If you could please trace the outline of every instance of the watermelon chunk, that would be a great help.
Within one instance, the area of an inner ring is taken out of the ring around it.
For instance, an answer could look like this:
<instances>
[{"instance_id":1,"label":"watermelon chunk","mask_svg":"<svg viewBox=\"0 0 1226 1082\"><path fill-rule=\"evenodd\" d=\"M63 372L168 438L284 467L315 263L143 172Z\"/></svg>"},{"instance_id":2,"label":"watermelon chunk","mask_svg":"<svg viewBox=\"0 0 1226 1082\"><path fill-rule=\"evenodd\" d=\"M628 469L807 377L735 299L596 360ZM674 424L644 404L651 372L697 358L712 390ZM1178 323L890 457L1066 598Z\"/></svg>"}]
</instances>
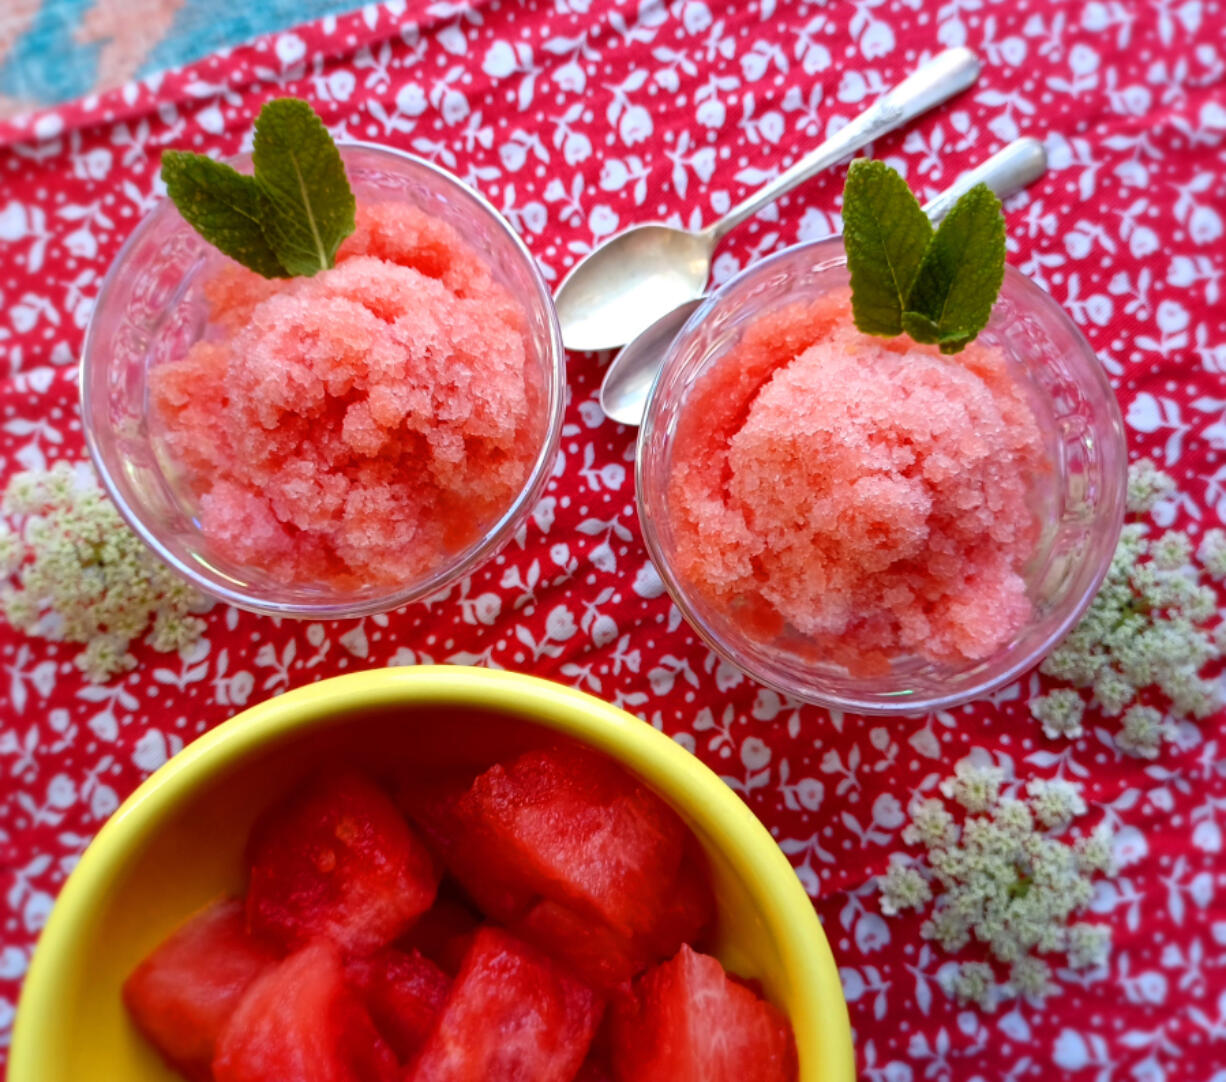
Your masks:
<instances>
[{"instance_id":1,"label":"watermelon chunk","mask_svg":"<svg viewBox=\"0 0 1226 1082\"><path fill-rule=\"evenodd\" d=\"M705 855L693 836L687 838L685 854L676 875L665 891L651 927L644 932L642 937L653 963L672 958L682 944L697 945L715 923L716 907Z\"/></svg>"},{"instance_id":2,"label":"watermelon chunk","mask_svg":"<svg viewBox=\"0 0 1226 1082\"><path fill-rule=\"evenodd\" d=\"M549 954L594 988L608 992L656 964L672 957L683 943L696 944L714 921L715 905L704 857L696 842L690 841L682 863L660 898L651 926L632 935L621 933L593 914L548 898L538 901L509 927L515 934Z\"/></svg>"},{"instance_id":3,"label":"watermelon chunk","mask_svg":"<svg viewBox=\"0 0 1226 1082\"><path fill-rule=\"evenodd\" d=\"M605 1058L593 1055L588 1058L581 1067L579 1072L575 1077L574 1082L615 1082L612 1066Z\"/></svg>"},{"instance_id":4,"label":"watermelon chunk","mask_svg":"<svg viewBox=\"0 0 1226 1082\"><path fill-rule=\"evenodd\" d=\"M395 1082L400 1068L393 1052L382 1038L357 994L347 985L339 949L326 939L317 940L263 973L252 983L219 1037L213 1068L214 1082Z\"/></svg>"},{"instance_id":5,"label":"watermelon chunk","mask_svg":"<svg viewBox=\"0 0 1226 1082\"><path fill-rule=\"evenodd\" d=\"M673 959L647 972L635 982L633 997L618 1002L612 1021L613 1065L616 1082L794 1082L798 1070L790 1025L783 1013L728 976L716 959L683 946Z\"/></svg>"},{"instance_id":6,"label":"watermelon chunk","mask_svg":"<svg viewBox=\"0 0 1226 1082\"><path fill-rule=\"evenodd\" d=\"M451 989L434 1030L404 1081L410 1082L571 1082L582 1064L600 1019L602 1005L594 992L538 952L500 929L485 927L474 938L472 946Z\"/></svg>"},{"instance_id":7,"label":"watermelon chunk","mask_svg":"<svg viewBox=\"0 0 1226 1082\"><path fill-rule=\"evenodd\" d=\"M481 925L481 916L461 899L449 880L444 880L433 906L415 922L397 944L403 949L418 952L436 964L446 975L455 976L468 950L473 936Z\"/></svg>"},{"instance_id":8,"label":"watermelon chunk","mask_svg":"<svg viewBox=\"0 0 1226 1082\"><path fill-rule=\"evenodd\" d=\"M170 1066L197 1082L211 1080L211 1065L217 1038L251 982L277 959L273 951L247 934L243 903L237 900L222 900L203 909L176 930L136 967L123 986L123 998L134 1022Z\"/></svg>"},{"instance_id":9,"label":"watermelon chunk","mask_svg":"<svg viewBox=\"0 0 1226 1082\"><path fill-rule=\"evenodd\" d=\"M250 872L247 912L250 927L290 951L319 936L327 936L351 956L369 953L395 940L433 902L440 873L425 845L406 824L389 797L367 777L353 770L319 776L261 817L247 847Z\"/></svg>"},{"instance_id":10,"label":"watermelon chunk","mask_svg":"<svg viewBox=\"0 0 1226 1082\"><path fill-rule=\"evenodd\" d=\"M361 996L376 1026L403 1063L411 1059L428 1035L445 999L450 982L446 974L432 962L415 951L408 953L386 947L369 958L354 960L347 964L345 971L348 982Z\"/></svg>"},{"instance_id":11,"label":"watermelon chunk","mask_svg":"<svg viewBox=\"0 0 1226 1082\"><path fill-rule=\"evenodd\" d=\"M500 842L471 811L465 799L472 780L470 775L453 773L427 779L418 777L405 781L398 793L399 806L421 832L431 848L469 897L484 914L503 923L511 923L532 904L536 896L533 887L524 881L513 860L509 858Z\"/></svg>"},{"instance_id":12,"label":"watermelon chunk","mask_svg":"<svg viewBox=\"0 0 1226 1082\"><path fill-rule=\"evenodd\" d=\"M686 832L679 818L656 796L609 759L587 749L571 745L530 751L477 777L469 791L454 801L454 817L468 835L480 837L480 851L497 853L497 861L487 860L456 873L467 889L501 887L558 901L578 912L598 918L621 936L632 937L653 928L681 863Z\"/></svg>"},{"instance_id":13,"label":"watermelon chunk","mask_svg":"<svg viewBox=\"0 0 1226 1082\"><path fill-rule=\"evenodd\" d=\"M607 991L629 980L657 960L636 939L619 934L601 920L549 899L541 899L510 927L516 935L540 949L594 988Z\"/></svg>"}]
</instances>

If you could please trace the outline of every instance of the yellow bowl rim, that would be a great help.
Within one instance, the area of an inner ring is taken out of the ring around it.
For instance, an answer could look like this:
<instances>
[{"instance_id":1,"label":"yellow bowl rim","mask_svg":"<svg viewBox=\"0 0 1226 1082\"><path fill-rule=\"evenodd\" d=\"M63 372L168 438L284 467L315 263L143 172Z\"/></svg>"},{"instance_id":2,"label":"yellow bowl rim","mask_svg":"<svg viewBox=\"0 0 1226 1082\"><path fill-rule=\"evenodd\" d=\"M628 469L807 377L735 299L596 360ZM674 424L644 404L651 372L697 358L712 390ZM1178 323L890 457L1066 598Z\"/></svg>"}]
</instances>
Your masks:
<instances>
[{"instance_id":1,"label":"yellow bowl rim","mask_svg":"<svg viewBox=\"0 0 1226 1082\"><path fill-rule=\"evenodd\" d=\"M617 757L652 784L667 791L683 776L687 807L749 885L761 915L779 944L812 941L810 954L784 955L787 983L797 991L789 1012L798 1040L822 1079L851 1080L855 1075L850 1023L835 961L813 905L776 841L741 799L700 760L653 726L588 693L532 675L473 667L434 665L369 670L340 675L306 685L252 706L200 736L148 777L106 821L65 882L38 942L18 1002L10 1050L8 1082L37 1082L37 1051L49 1038L47 1020L57 1017L56 978L74 947L75 929L97 891L108 887L130 847L148 837L178 800L217 771L301 728L348 711L405 705L462 705L507 713L572 735ZM800 1082L817 1082L817 1075L804 1074Z\"/></svg>"}]
</instances>

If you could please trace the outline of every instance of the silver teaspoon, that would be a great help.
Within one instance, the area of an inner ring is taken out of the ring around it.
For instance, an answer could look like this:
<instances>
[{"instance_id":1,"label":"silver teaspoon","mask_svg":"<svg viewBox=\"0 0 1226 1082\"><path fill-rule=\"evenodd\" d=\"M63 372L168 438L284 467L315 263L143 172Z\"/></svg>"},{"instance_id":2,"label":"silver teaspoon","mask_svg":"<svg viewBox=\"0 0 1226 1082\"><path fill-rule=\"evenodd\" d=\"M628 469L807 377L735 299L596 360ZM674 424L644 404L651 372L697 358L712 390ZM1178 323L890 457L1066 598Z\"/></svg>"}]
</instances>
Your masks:
<instances>
[{"instance_id":1,"label":"silver teaspoon","mask_svg":"<svg viewBox=\"0 0 1226 1082\"><path fill-rule=\"evenodd\" d=\"M577 350L601 350L622 346L656 319L683 302L700 296L706 289L714 247L727 232L800 183L849 156L881 136L900 127L973 85L981 68L975 53L963 47L940 52L824 143L707 228L696 233L656 223L635 226L605 241L577 264L559 286L555 299L565 347Z\"/></svg>"},{"instance_id":2,"label":"silver teaspoon","mask_svg":"<svg viewBox=\"0 0 1226 1082\"><path fill-rule=\"evenodd\" d=\"M607 370L599 394L600 407L610 419L633 427L641 423L652 385L670 344L705 297L699 297L680 304L648 326L616 355ZM953 184L925 205L924 210L935 223L942 219L961 195L978 184L985 183L999 198L1004 199L1037 181L1045 172L1047 163L1043 144L1037 139L1026 137L1015 141L973 169L959 177Z\"/></svg>"}]
</instances>

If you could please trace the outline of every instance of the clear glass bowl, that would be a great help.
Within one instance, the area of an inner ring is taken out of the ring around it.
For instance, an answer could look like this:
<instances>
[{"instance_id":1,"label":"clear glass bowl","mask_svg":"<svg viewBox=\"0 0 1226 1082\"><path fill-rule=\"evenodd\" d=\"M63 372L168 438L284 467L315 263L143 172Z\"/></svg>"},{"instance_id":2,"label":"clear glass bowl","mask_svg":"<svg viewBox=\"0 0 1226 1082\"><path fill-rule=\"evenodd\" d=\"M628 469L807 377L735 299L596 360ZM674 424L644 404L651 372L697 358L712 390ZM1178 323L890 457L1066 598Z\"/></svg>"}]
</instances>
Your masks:
<instances>
[{"instance_id":1,"label":"clear glass bowl","mask_svg":"<svg viewBox=\"0 0 1226 1082\"><path fill-rule=\"evenodd\" d=\"M207 313L197 282L220 257L188 226L168 200L162 202L138 225L107 273L86 333L81 365L82 412L87 443L106 489L129 524L157 554L202 591L240 607L273 615L322 619L353 617L390 609L433 594L488 559L521 525L541 494L551 472L560 439L565 393L564 352L551 294L529 251L505 219L485 200L446 171L404 152L355 142L340 148L358 202L397 199L415 204L445 222L485 258L495 278L524 306L529 360L537 366L542 394L541 442L520 495L474 542L450 554L425 577L392 585L365 585L348 591L320 582L280 582L265 568L240 565L214 551L202 531L193 500L159 450L152 425L148 374L153 365L181 357L204 332ZM251 160L246 155L233 162L242 170Z\"/></svg>"},{"instance_id":2,"label":"clear glass bowl","mask_svg":"<svg viewBox=\"0 0 1226 1082\"><path fill-rule=\"evenodd\" d=\"M1010 267L989 325L977 340L1002 352L1036 415L1052 466L1051 474L1032 486L1031 503L1041 529L1034 554L1021 571L1033 609L1031 620L989 658L955 664L908 654L891 658L888 673L858 677L840 664L808 657L787 645L801 637L794 629L768 638L745 627L735 611L678 574L676 520L668 492L676 432L695 384L737 344L745 328L767 313L848 285L843 243L837 238L787 249L742 272L705 301L672 344L653 387L638 442L636 484L641 521L648 549L675 603L711 648L760 682L784 694L828 708L874 714L909 714L950 707L988 694L1030 669L1070 630L1092 600L1110 564L1122 528L1126 488L1126 443L1120 410L1103 369L1085 338L1051 296Z\"/></svg>"}]
</instances>

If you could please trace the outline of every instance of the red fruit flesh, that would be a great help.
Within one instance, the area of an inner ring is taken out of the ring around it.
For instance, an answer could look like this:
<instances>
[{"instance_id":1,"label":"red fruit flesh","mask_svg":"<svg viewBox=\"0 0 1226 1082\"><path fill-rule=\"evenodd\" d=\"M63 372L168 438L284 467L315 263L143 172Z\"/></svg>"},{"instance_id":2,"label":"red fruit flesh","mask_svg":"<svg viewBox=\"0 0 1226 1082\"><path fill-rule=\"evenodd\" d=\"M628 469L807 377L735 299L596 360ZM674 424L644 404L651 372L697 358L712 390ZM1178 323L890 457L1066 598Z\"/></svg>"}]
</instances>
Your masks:
<instances>
[{"instance_id":1,"label":"red fruit flesh","mask_svg":"<svg viewBox=\"0 0 1226 1082\"><path fill-rule=\"evenodd\" d=\"M632 938L620 935L599 919L549 899L543 899L532 906L510 929L513 933L543 951L592 987L607 991L630 979L657 960Z\"/></svg>"},{"instance_id":2,"label":"red fruit flesh","mask_svg":"<svg viewBox=\"0 0 1226 1082\"><path fill-rule=\"evenodd\" d=\"M216 902L190 918L138 965L123 986L124 1001L137 1026L171 1066L193 1080L208 1082L217 1038L251 982L277 959L271 950L247 934L243 903L235 899Z\"/></svg>"},{"instance_id":3,"label":"red fruit flesh","mask_svg":"<svg viewBox=\"0 0 1226 1082\"><path fill-rule=\"evenodd\" d=\"M715 906L704 857L695 842L689 842L684 859L666 890L660 892L653 924L633 936L619 933L598 917L561 902L544 899L533 905L523 916L509 926L513 932L550 955L596 989L607 992L629 980L651 966L672 957L683 943L696 944L714 921Z\"/></svg>"},{"instance_id":4,"label":"red fruit flesh","mask_svg":"<svg viewBox=\"0 0 1226 1082\"><path fill-rule=\"evenodd\" d=\"M464 802L471 779L466 775L450 775L431 779L415 778L405 782L398 793L398 801L404 812L419 829L431 848L476 906L490 918L505 923L513 921L531 905L536 892L527 884L497 838L472 816Z\"/></svg>"},{"instance_id":5,"label":"red fruit flesh","mask_svg":"<svg viewBox=\"0 0 1226 1082\"><path fill-rule=\"evenodd\" d=\"M683 946L675 958L647 972L634 984L634 997L618 1004L612 1026L614 1076L618 1082L794 1082L797 1070L794 1045L789 1024L783 1013L728 977L717 960Z\"/></svg>"},{"instance_id":6,"label":"red fruit flesh","mask_svg":"<svg viewBox=\"0 0 1226 1082\"><path fill-rule=\"evenodd\" d=\"M377 1027L402 1063L410 1060L426 1039L444 1002L450 982L446 974L432 962L415 951L408 954L392 948L385 948L369 958L352 961L346 965L345 972L348 982L360 995Z\"/></svg>"},{"instance_id":7,"label":"red fruit flesh","mask_svg":"<svg viewBox=\"0 0 1226 1082\"><path fill-rule=\"evenodd\" d=\"M584 1062L573 1082L614 1082L614 1077L611 1065L604 1058L591 1056Z\"/></svg>"},{"instance_id":8,"label":"red fruit flesh","mask_svg":"<svg viewBox=\"0 0 1226 1082\"><path fill-rule=\"evenodd\" d=\"M394 1082L399 1070L395 1056L379 1034L357 994L346 984L341 958L335 944L319 939L271 968L253 982L219 1038L213 1068L214 1082Z\"/></svg>"},{"instance_id":9,"label":"red fruit flesh","mask_svg":"<svg viewBox=\"0 0 1226 1082\"><path fill-rule=\"evenodd\" d=\"M500 929L488 927L479 932L447 997L440 1018L404 1082L572 1082L584 1059L600 1019L601 1005L595 993L559 968L546 957Z\"/></svg>"},{"instance_id":10,"label":"red fruit flesh","mask_svg":"<svg viewBox=\"0 0 1226 1082\"><path fill-rule=\"evenodd\" d=\"M672 958L682 944L697 945L715 924L716 908L706 858L696 840L691 837L686 841L686 852L675 877L664 891L654 924L642 937L654 963Z\"/></svg>"},{"instance_id":11,"label":"red fruit flesh","mask_svg":"<svg viewBox=\"0 0 1226 1082\"><path fill-rule=\"evenodd\" d=\"M686 830L677 816L661 800L612 762L594 752L574 746L528 752L479 776L456 807L461 820L479 826L520 886L599 918L622 936L633 936L652 928L680 864Z\"/></svg>"},{"instance_id":12,"label":"red fruit flesh","mask_svg":"<svg viewBox=\"0 0 1226 1082\"><path fill-rule=\"evenodd\" d=\"M461 899L449 880L440 884L440 891L433 906L415 922L398 944L402 949L410 951L416 950L440 967L445 974L455 976L468 950L473 936L481 925L481 916Z\"/></svg>"},{"instance_id":13,"label":"red fruit flesh","mask_svg":"<svg viewBox=\"0 0 1226 1082\"><path fill-rule=\"evenodd\" d=\"M409 828L388 796L369 779L354 770L316 777L262 817L251 835L248 851L251 876L246 909L250 928L290 950L323 935L352 955L367 954L394 940L433 902L439 873L426 846Z\"/></svg>"}]
</instances>

